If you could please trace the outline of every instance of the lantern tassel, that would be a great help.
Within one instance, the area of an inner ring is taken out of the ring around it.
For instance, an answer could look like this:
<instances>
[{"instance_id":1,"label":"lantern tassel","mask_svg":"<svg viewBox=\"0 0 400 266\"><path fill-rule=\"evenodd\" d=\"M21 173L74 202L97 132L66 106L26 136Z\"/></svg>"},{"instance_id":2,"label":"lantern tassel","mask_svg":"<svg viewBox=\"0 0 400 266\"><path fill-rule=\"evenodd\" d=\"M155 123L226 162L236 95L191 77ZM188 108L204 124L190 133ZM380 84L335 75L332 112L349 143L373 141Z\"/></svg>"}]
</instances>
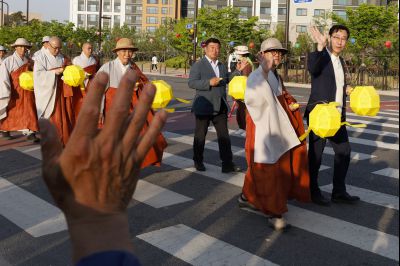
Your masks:
<instances>
[{"instance_id":1,"label":"lantern tassel","mask_svg":"<svg viewBox=\"0 0 400 266\"><path fill-rule=\"evenodd\" d=\"M311 131L311 128L308 128L306 132L299 137L300 142L302 142L306 137L307 139L307 137Z\"/></svg>"},{"instance_id":2,"label":"lantern tassel","mask_svg":"<svg viewBox=\"0 0 400 266\"><path fill-rule=\"evenodd\" d=\"M192 102L191 101L180 98L175 98L176 100L182 103L188 104Z\"/></svg>"},{"instance_id":3,"label":"lantern tassel","mask_svg":"<svg viewBox=\"0 0 400 266\"><path fill-rule=\"evenodd\" d=\"M366 126L367 125L362 123L360 124L351 124L348 122L342 122L341 125L344 125L356 128L365 128Z\"/></svg>"}]
</instances>

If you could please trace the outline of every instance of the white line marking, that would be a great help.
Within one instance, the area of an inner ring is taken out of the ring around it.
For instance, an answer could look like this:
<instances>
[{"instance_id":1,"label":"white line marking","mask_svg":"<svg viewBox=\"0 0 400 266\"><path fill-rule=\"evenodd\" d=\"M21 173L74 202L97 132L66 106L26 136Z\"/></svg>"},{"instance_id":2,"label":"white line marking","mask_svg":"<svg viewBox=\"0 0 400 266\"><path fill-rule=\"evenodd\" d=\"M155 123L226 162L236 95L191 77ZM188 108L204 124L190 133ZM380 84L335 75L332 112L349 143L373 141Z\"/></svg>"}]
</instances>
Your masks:
<instances>
[{"instance_id":1,"label":"white line marking","mask_svg":"<svg viewBox=\"0 0 400 266\"><path fill-rule=\"evenodd\" d=\"M349 185L346 185L346 189L349 194L353 195L358 196L360 197L362 201L381 206L397 210L399 210L399 197L366 189L361 188ZM328 184L330 185L321 186L320 189L329 193L331 193L333 187L332 184Z\"/></svg>"},{"instance_id":2,"label":"white line marking","mask_svg":"<svg viewBox=\"0 0 400 266\"><path fill-rule=\"evenodd\" d=\"M34 195L27 191L22 189L3 178L0 177L0 214L21 228L34 237L38 237L66 230L67 228L66 222L63 213L56 207Z\"/></svg>"},{"instance_id":3,"label":"white line marking","mask_svg":"<svg viewBox=\"0 0 400 266\"><path fill-rule=\"evenodd\" d=\"M363 123L367 125L373 125L383 127L394 128L398 129L399 127L399 125L386 123L380 122L376 122L364 120L358 119L346 119L347 122L356 123Z\"/></svg>"},{"instance_id":4,"label":"white line marking","mask_svg":"<svg viewBox=\"0 0 400 266\"><path fill-rule=\"evenodd\" d=\"M191 228L182 224L172 226L139 235L137 237L166 252L192 265L200 266L219 265L240 266L244 265L259 266L271 266L278 265L234 246Z\"/></svg>"},{"instance_id":5,"label":"white line marking","mask_svg":"<svg viewBox=\"0 0 400 266\"><path fill-rule=\"evenodd\" d=\"M368 140L359 138L349 137L349 141L352 143L361 144L369 146L381 148L386 149L399 150L399 146L398 142L397 144L388 143L380 141Z\"/></svg>"},{"instance_id":6,"label":"white line marking","mask_svg":"<svg viewBox=\"0 0 400 266\"><path fill-rule=\"evenodd\" d=\"M354 114L347 113L346 116L348 117L352 117L356 119L359 118L366 118L373 119L372 121L381 119L385 119L389 121L394 121L399 122L399 118L388 117L384 116L364 116L366 117L356 115ZM368 121L370 120L365 120Z\"/></svg>"},{"instance_id":7,"label":"white line marking","mask_svg":"<svg viewBox=\"0 0 400 266\"><path fill-rule=\"evenodd\" d=\"M28 153L34 151L39 150L42 148L40 146L36 146L36 147L31 148L23 151L23 152Z\"/></svg>"},{"instance_id":8,"label":"white line marking","mask_svg":"<svg viewBox=\"0 0 400 266\"><path fill-rule=\"evenodd\" d=\"M166 189L143 180L139 180L133 197L136 200L149 205L155 208L160 208L177 204L193 200L193 199Z\"/></svg>"},{"instance_id":9,"label":"white line marking","mask_svg":"<svg viewBox=\"0 0 400 266\"><path fill-rule=\"evenodd\" d=\"M399 133L382 131L378 130L369 129L365 128L361 128L347 127L347 131L357 132L362 133L376 135L383 137L388 137L399 138Z\"/></svg>"},{"instance_id":10,"label":"white line marking","mask_svg":"<svg viewBox=\"0 0 400 266\"><path fill-rule=\"evenodd\" d=\"M399 169L389 168L386 168L384 169L379 170L371 173L375 174L390 177L394 178L399 179Z\"/></svg>"},{"instance_id":11,"label":"white line marking","mask_svg":"<svg viewBox=\"0 0 400 266\"><path fill-rule=\"evenodd\" d=\"M384 111L379 111L378 115L379 114L387 114L388 115L399 116L399 112L398 111L392 112L391 112L388 110Z\"/></svg>"}]
</instances>

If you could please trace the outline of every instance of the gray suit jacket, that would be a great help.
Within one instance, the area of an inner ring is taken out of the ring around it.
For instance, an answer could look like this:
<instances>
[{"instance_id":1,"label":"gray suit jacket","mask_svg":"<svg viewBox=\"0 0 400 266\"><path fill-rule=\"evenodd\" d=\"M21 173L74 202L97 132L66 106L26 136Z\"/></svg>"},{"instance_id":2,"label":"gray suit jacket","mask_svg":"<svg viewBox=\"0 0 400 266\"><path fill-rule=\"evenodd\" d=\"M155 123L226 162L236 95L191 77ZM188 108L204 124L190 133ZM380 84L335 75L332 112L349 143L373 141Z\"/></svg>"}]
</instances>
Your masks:
<instances>
[{"instance_id":1,"label":"gray suit jacket","mask_svg":"<svg viewBox=\"0 0 400 266\"><path fill-rule=\"evenodd\" d=\"M220 111L221 103L222 102L226 104L228 109L229 109L226 99L226 86L228 82L228 72L225 66L220 62L218 63L220 78L224 78L220 82L218 86L214 87L210 86L209 82L211 78L216 77L211 65L205 57L193 65L190 70L189 80L188 83L189 87L196 90L196 94L193 101L192 110L196 115L215 115Z\"/></svg>"}]
</instances>

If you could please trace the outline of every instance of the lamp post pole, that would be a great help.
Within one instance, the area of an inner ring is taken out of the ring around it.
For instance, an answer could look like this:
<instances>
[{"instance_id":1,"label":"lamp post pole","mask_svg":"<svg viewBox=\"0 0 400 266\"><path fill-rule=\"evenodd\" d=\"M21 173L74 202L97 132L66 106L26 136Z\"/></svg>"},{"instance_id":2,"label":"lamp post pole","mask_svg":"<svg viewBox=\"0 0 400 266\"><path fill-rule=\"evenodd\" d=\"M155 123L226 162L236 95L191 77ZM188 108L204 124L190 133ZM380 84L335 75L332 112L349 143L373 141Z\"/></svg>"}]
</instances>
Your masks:
<instances>
[{"instance_id":1,"label":"lamp post pole","mask_svg":"<svg viewBox=\"0 0 400 266\"><path fill-rule=\"evenodd\" d=\"M26 16L27 26L29 23L29 0L27 0L27 5Z\"/></svg>"},{"instance_id":2,"label":"lamp post pole","mask_svg":"<svg viewBox=\"0 0 400 266\"><path fill-rule=\"evenodd\" d=\"M290 1L292 0L287 0L286 3L286 15L285 32L285 45L287 50L289 51L289 21L290 5ZM287 53L286 58L286 60L284 66L284 79L287 80L288 74L288 61L289 57Z\"/></svg>"},{"instance_id":3,"label":"lamp post pole","mask_svg":"<svg viewBox=\"0 0 400 266\"><path fill-rule=\"evenodd\" d=\"M102 10L103 2L104 1L100 0L99 7L99 28L98 41L99 53L101 49L102 35Z\"/></svg>"},{"instance_id":4,"label":"lamp post pole","mask_svg":"<svg viewBox=\"0 0 400 266\"><path fill-rule=\"evenodd\" d=\"M196 56L197 44L197 24L198 6L198 0L195 0L194 5L194 24L193 41L193 62L196 62L197 54Z\"/></svg>"}]
</instances>

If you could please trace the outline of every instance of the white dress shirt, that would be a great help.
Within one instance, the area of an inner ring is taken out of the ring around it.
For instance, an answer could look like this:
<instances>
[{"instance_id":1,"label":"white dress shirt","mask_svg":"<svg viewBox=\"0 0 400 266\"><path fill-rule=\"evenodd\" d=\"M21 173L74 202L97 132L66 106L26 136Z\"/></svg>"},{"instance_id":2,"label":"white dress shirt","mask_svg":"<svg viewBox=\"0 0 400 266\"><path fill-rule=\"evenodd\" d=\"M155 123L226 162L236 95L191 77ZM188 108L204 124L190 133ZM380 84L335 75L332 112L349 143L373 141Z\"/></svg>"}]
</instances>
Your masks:
<instances>
[{"instance_id":1,"label":"white dress shirt","mask_svg":"<svg viewBox=\"0 0 400 266\"><path fill-rule=\"evenodd\" d=\"M217 77L219 78L220 76L218 64L219 61L217 60L214 62L209 58L206 56L205 56L207 60L208 60L211 65L214 72L216 76Z\"/></svg>"},{"instance_id":2,"label":"white dress shirt","mask_svg":"<svg viewBox=\"0 0 400 266\"><path fill-rule=\"evenodd\" d=\"M340 113L342 112L343 100L344 86L345 82L345 78L343 69L339 56L336 56L329 51L329 49L327 49L332 61L334 71L336 84L336 89L335 102L339 103L338 107L337 108Z\"/></svg>"}]
</instances>

